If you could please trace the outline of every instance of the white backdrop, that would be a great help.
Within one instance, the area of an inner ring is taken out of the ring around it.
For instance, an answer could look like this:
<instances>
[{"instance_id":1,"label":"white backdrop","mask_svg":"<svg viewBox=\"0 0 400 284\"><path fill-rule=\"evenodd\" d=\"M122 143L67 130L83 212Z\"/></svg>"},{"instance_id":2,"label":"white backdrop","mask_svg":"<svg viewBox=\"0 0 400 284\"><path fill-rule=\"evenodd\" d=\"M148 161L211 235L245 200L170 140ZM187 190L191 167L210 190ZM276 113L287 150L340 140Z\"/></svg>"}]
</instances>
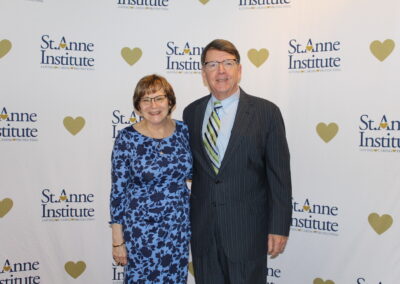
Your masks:
<instances>
[{"instance_id":1,"label":"white backdrop","mask_svg":"<svg viewBox=\"0 0 400 284\"><path fill-rule=\"evenodd\" d=\"M137 81L146 74L155 73L165 76L175 88L178 103L173 118L181 119L183 108L192 101L208 93L199 73L200 50L214 38L228 39L236 45L242 55L243 75L241 85L245 92L271 100L281 108L285 120L291 156L293 180L293 215L291 236L285 254L268 262L268 282L278 284L397 284L400 278L399 220L400 216L400 129L398 64L400 55L397 45L400 40L400 3L395 0L384 1L256 0L121 0L96 1L0 0L0 169L1 177L0 206L0 283L118 283L122 283L121 268L113 266L111 254L111 231L108 225L108 202L110 186L110 156L115 132L132 121L132 94ZM190 273L188 283L195 283Z\"/></svg>"}]
</instances>

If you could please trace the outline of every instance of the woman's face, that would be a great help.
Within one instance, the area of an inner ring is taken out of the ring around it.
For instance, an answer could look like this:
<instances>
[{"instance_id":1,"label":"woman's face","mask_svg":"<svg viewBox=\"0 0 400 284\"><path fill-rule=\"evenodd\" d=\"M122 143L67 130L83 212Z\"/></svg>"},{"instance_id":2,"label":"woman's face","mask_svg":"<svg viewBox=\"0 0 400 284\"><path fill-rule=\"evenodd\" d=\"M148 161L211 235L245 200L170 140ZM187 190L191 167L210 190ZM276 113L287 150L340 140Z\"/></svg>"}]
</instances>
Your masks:
<instances>
[{"instance_id":1,"label":"woman's face","mask_svg":"<svg viewBox=\"0 0 400 284\"><path fill-rule=\"evenodd\" d=\"M169 101L163 89L161 89L156 92L152 94L145 95L141 98L139 106L141 107L139 112L143 119L152 124L156 125L165 122L169 112Z\"/></svg>"}]
</instances>

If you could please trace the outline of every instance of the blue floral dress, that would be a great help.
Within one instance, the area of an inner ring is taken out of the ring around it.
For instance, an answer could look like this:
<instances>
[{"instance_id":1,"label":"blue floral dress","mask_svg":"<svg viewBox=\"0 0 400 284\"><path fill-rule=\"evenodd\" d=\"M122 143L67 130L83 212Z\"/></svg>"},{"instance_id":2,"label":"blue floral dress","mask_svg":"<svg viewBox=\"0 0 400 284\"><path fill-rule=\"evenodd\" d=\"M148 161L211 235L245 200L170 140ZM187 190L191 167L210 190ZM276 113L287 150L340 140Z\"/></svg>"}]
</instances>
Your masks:
<instances>
[{"instance_id":1,"label":"blue floral dress","mask_svg":"<svg viewBox=\"0 0 400 284\"><path fill-rule=\"evenodd\" d=\"M128 255L128 263L125 267L125 283L145 284L149 283L178 284L187 282L190 231L189 220L189 190L185 181L190 178L192 167L192 158L188 141L188 128L182 121L176 121L176 129L172 135L163 139L155 139L142 135L131 126L121 130L116 138L112 155L112 187L110 201L111 223L122 224Z\"/></svg>"}]
</instances>

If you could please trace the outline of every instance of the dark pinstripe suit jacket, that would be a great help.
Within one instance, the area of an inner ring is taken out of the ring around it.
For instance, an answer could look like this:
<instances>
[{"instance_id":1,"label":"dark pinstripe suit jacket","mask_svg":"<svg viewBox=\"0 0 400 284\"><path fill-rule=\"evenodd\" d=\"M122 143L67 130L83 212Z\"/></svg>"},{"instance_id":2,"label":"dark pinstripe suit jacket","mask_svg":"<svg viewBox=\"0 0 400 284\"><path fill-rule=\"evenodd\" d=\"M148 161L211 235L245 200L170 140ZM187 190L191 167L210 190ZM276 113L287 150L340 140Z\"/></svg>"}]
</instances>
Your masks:
<instances>
[{"instance_id":1,"label":"dark pinstripe suit jacket","mask_svg":"<svg viewBox=\"0 0 400 284\"><path fill-rule=\"evenodd\" d=\"M194 158L192 188L191 193L191 221L192 235L191 248L194 256L201 256L207 251L211 244L212 236L215 229L221 238L222 248L227 256L234 260L253 259L267 253L267 234L288 235L291 221L291 184L289 154L283 121L279 108L269 101L248 95L241 89L238 107L230 139L218 175L214 174L211 163L202 143L202 125L205 111L210 95L202 98L192 103L184 110L183 117L189 128L190 138L190 144Z\"/></svg>"}]
</instances>

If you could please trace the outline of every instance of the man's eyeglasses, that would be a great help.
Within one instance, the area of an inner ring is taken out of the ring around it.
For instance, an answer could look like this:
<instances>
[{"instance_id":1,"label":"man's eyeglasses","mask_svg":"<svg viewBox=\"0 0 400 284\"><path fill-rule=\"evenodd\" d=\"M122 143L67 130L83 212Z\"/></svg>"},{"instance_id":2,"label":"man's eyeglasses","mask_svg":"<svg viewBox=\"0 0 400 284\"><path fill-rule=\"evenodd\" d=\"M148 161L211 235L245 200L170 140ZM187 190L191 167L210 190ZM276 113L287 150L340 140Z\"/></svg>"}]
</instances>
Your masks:
<instances>
[{"instance_id":1,"label":"man's eyeglasses","mask_svg":"<svg viewBox=\"0 0 400 284\"><path fill-rule=\"evenodd\" d=\"M153 98L147 97L145 97L141 98L140 102L145 105L150 105L152 102L153 100L156 104L164 102L167 96L168 95L160 95Z\"/></svg>"},{"instance_id":2,"label":"man's eyeglasses","mask_svg":"<svg viewBox=\"0 0 400 284\"><path fill-rule=\"evenodd\" d=\"M217 69L220 63L221 64L223 65L225 69L232 69L237 63L237 59L225 59L227 60L219 61L212 61L206 62L204 63L204 67L208 70L213 71Z\"/></svg>"}]
</instances>

